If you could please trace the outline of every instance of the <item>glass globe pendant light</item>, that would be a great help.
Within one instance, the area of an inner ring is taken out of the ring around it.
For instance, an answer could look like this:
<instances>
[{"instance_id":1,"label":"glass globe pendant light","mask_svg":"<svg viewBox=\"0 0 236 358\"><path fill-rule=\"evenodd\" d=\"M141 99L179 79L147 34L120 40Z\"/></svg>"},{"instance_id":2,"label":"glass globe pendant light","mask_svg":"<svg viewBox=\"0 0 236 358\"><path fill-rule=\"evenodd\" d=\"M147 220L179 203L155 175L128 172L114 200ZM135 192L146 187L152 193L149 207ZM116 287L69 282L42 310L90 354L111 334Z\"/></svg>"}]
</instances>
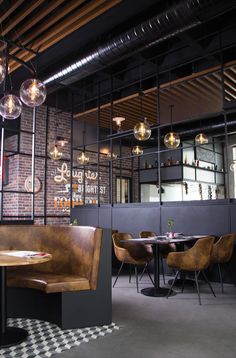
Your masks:
<instances>
[{"instance_id":1,"label":"glass globe pendant light","mask_svg":"<svg viewBox=\"0 0 236 358\"><path fill-rule=\"evenodd\" d=\"M180 144L180 138L178 134L174 132L170 131L172 132L167 133L164 138L164 144L167 148L172 149L178 148Z\"/></svg>"},{"instance_id":2,"label":"glass globe pendant light","mask_svg":"<svg viewBox=\"0 0 236 358\"><path fill-rule=\"evenodd\" d=\"M1 98L0 103L0 114L3 118L12 120L17 118L20 116L22 109L22 104L19 98L16 96L12 94L8 94Z\"/></svg>"},{"instance_id":3,"label":"glass globe pendant light","mask_svg":"<svg viewBox=\"0 0 236 358\"><path fill-rule=\"evenodd\" d=\"M230 169L233 173L236 169L236 160L232 160L234 161L230 164Z\"/></svg>"},{"instance_id":4,"label":"glass globe pendant light","mask_svg":"<svg viewBox=\"0 0 236 358\"><path fill-rule=\"evenodd\" d=\"M77 162L82 165L84 165L88 164L89 160L89 157L85 154L84 150L82 153L81 151L81 155L80 153L77 158Z\"/></svg>"},{"instance_id":5,"label":"glass globe pendant light","mask_svg":"<svg viewBox=\"0 0 236 358\"><path fill-rule=\"evenodd\" d=\"M144 118L144 121L142 121L136 124L134 128L134 135L137 140L141 141L145 141L149 139L151 135L151 129L149 123L147 122L147 118Z\"/></svg>"},{"instance_id":6,"label":"glass globe pendant light","mask_svg":"<svg viewBox=\"0 0 236 358\"><path fill-rule=\"evenodd\" d=\"M60 148L58 148L57 144L53 143L54 144L49 145L49 157L53 160L60 160L61 158L63 153L62 152Z\"/></svg>"},{"instance_id":7,"label":"glass globe pendant light","mask_svg":"<svg viewBox=\"0 0 236 358\"><path fill-rule=\"evenodd\" d=\"M107 158L109 158L109 160L112 159L117 159L118 155L116 153L112 152L108 152L107 154Z\"/></svg>"},{"instance_id":8,"label":"glass globe pendant light","mask_svg":"<svg viewBox=\"0 0 236 358\"><path fill-rule=\"evenodd\" d=\"M135 155L142 155L143 153L143 148L140 146L137 145L133 147L132 150L132 154Z\"/></svg>"},{"instance_id":9,"label":"glass globe pendant light","mask_svg":"<svg viewBox=\"0 0 236 358\"><path fill-rule=\"evenodd\" d=\"M20 90L20 97L23 103L30 107L37 107L43 104L46 98L46 88L44 84L34 77L33 79L28 79L24 81L21 85Z\"/></svg>"},{"instance_id":10,"label":"glass globe pendant light","mask_svg":"<svg viewBox=\"0 0 236 358\"><path fill-rule=\"evenodd\" d=\"M202 133L200 133L196 135L195 139L195 143L199 145L207 144L208 142L208 136L207 138L206 134Z\"/></svg>"},{"instance_id":11,"label":"glass globe pendant light","mask_svg":"<svg viewBox=\"0 0 236 358\"><path fill-rule=\"evenodd\" d=\"M173 133L172 126L172 117L173 105L170 105L171 121L171 131L164 136L164 144L167 148L171 149L175 149L179 147L180 143L180 138L178 134L174 132Z\"/></svg>"}]
</instances>

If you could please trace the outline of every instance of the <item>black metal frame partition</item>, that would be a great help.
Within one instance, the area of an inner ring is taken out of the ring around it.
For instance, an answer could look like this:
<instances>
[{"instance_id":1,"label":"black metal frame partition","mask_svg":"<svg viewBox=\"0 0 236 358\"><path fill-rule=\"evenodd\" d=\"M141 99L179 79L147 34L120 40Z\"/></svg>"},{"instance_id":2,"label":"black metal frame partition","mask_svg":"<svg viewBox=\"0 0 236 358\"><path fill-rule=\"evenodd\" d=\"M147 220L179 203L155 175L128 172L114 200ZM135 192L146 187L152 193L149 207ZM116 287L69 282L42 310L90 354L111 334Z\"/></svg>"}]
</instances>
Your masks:
<instances>
[{"instance_id":1,"label":"black metal frame partition","mask_svg":"<svg viewBox=\"0 0 236 358\"><path fill-rule=\"evenodd\" d=\"M115 139L120 139L120 153L121 155L121 141L123 137L129 136L132 132L132 130L128 130L114 135L112 128L112 120L114 113L114 98L113 94L116 89L113 88L113 80L115 74L111 76L110 85L111 90L109 96L110 94L110 134L104 139L100 139L99 134L100 112L100 106L101 100L100 91L98 91L98 95L97 99L98 103L97 118L97 140L91 143L87 143L88 146L97 144L97 150L98 160L97 164L98 174L101 167L100 162L100 147L102 143L109 141L110 145L110 153L113 153L113 143ZM161 72L159 71L158 60L157 56L156 63L157 70L156 73L157 103L157 124L152 126L152 129L157 129L157 150L152 152L157 155L158 171L158 184L161 189L162 180L161 182L161 164L160 155L162 151L161 148L161 131L167 125L161 125L160 110L160 74L168 72L172 70L171 68ZM227 114L230 110L225 109L225 101L224 78L224 70L223 55L222 46L220 42L220 51L217 52L220 53L220 63L219 61L221 76L222 98L222 108L221 115L223 116L225 129L224 132L226 145L228 143L227 118ZM122 157L120 156L120 158L116 159L111 158L109 162L109 203L106 204L114 205L113 196L113 176L114 160L115 162L119 161L120 173L120 180L122 177L122 168L121 161L124 159L131 159L133 164L134 155ZM162 203L162 195L161 190L159 190L159 205L163 204ZM228 151L226 151L226 157L225 164L228 169ZM98 192L98 207L101 205L100 200L99 189ZM81 146L72 148L75 150L79 150ZM236 108L230 111L235 112ZM120 194L122 198L122 188ZM163 150L168 152L168 149ZM227 197L229 200L228 192ZM100 86L99 82L97 86ZM204 57L208 56L206 54ZM220 33L219 36L220 39Z\"/></svg>"},{"instance_id":2,"label":"black metal frame partition","mask_svg":"<svg viewBox=\"0 0 236 358\"><path fill-rule=\"evenodd\" d=\"M28 217L28 220L24 220L24 222L31 223L34 221L34 185L35 161L35 142L36 120L36 108L34 108L32 118L32 131L19 130L15 129L11 129L7 128L4 118L3 117L0 124L1 130L1 146L0 161L1 165L0 186L0 224L4 223L3 208L3 202L4 192L18 194L27 195L31 195L32 211L30 217ZM4 176L3 168L5 145L4 147L5 138L5 134L6 130L14 133L18 135L18 141L17 145L18 149L16 153L12 151L7 151L12 153L12 155L19 154L20 140L20 133L23 132L32 135L32 155L31 167L32 187L32 191L28 192L17 190L4 190L4 182L3 184ZM16 56L10 55L8 49L9 45L22 49L35 55L37 55L37 53L31 49L25 46L20 45L1 36L0 39L5 45L4 51L4 55L6 58L6 77L4 81L3 88L3 95L7 89L8 73L8 61L10 57L25 67L31 73L35 74L35 69L30 65L26 63L20 59ZM14 220L10 223L18 222L19 224L19 220ZM11 221L6 220L6 224ZM21 216L16 216L18 219ZM27 215L22 217L27 218Z\"/></svg>"}]
</instances>

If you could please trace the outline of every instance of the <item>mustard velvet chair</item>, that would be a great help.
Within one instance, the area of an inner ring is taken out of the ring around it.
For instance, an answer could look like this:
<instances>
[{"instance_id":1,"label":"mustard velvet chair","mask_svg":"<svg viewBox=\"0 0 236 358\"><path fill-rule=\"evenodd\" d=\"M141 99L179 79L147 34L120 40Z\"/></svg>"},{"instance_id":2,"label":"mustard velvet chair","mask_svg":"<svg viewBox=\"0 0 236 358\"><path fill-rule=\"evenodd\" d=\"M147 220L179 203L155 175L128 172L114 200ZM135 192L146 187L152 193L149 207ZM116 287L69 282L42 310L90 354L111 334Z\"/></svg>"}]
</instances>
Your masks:
<instances>
[{"instance_id":1,"label":"mustard velvet chair","mask_svg":"<svg viewBox=\"0 0 236 358\"><path fill-rule=\"evenodd\" d=\"M198 281L198 276L200 272L201 272L205 280L208 284L213 295L215 296L213 289L204 271L208 268L211 260L211 256L214 242L214 237L207 237L197 240L193 247L183 252L179 252L169 253L167 257L167 262L168 266L177 270L175 277L172 283L166 298L170 296L172 289L178 276L181 271L190 271L194 272L195 277L195 281L198 295L199 303L201 306L201 300ZM183 287L182 290L183 293Z\"/></svg>"},{"instance_id":2,"label":"mustard velvet chair","mask_svg":"<svg viewBox=\"0 0 236 358\"><path fill-rule=\"evenodd\" d=\"M126 233L113 233L112 238L114 247L114 251L117 258L121 263L121 265L119 269L115 280L113 286L114 288L122 269L125 264L134 265L135 270L136 282L137 292L139 292L138 281L138 266L142 266L146 264L153 259L153 255L150 251L144 244L134 242L127 242L134 237L130 234ZM147 270L150 280L154 283L148 270Z\"/></svg>"},{"instance_id":3,"label":"mustard velvet chair","mask_svg":"<svg viewBox=\"0 0 236 358\"><path fill-rule=\"evenodd\" d=\"M168 254L171 252L175 252L176 250L176 245L173 243L169 244L163 244L159 245L159 250L161 261L163 281L165 285L165 276L163 260L167 258ZM154 237L158 235L154 232L150 231L143 231L139 233L139 236L142 238ZM145 270L145 267L142 274L140 277L141 280L143 274ZM151 246L150 244L150 249L152 250Z\"/></svg>"},{"instance_id":4,"label":"mustard velvet chair","mask_svg":"<svg viewBox=\"0 0 236 358\"><path fill-rule=\"evenodd\" d=\"M222 293L224 293L224 289L223 282L222 278L221 265L229 262L232 256L236 237L236 234L228 234L221 236L219 240L215 243L214 242L211 258L211 263L213 264L217 264L221 286Z\"/></svg>"}]
</instances>

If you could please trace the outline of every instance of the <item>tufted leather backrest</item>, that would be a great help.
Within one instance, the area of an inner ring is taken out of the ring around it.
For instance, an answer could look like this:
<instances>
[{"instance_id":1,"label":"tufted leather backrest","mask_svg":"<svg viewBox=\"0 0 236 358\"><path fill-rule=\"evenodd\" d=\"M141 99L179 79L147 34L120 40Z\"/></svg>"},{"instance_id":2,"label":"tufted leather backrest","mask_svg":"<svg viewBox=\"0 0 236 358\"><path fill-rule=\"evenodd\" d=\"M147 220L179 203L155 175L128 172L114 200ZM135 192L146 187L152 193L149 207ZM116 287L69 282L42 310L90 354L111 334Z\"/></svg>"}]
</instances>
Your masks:
<instances>
[{"instance_id":1,"label":"tufted leather backrest","mask_svg":"<svg viewBox=\"0 0 236 358\"><path fill-rule=\"evenodd\" d=\"M27 250L49 252L52 256L52 260L42 265L40 264L31 266L30 270L36 270L41 272L45 272L61 274L73 274L85 277L90 280L90 285L92 289L96 288L99 266L102 237L102 229L92 227L70 226L55 226L51 225L41 226L34 225L30 226L22 225L4 225L0 227L0 250Z\"/></svg>"}]
</instances>

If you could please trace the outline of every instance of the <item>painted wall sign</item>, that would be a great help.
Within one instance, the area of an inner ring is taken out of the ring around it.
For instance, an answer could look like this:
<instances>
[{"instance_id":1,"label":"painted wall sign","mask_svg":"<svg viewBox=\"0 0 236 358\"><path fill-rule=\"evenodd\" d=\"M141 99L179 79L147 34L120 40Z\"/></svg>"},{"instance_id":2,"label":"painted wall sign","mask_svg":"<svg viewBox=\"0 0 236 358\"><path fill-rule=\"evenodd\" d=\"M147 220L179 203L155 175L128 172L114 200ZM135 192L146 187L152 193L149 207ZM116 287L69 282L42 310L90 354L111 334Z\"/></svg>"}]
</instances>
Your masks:
<instances>
[{"instance_id":1,"label":"painted wall sign","mask_svg":"<svg viewBox=\"0 0 236 358\"><path fill-rule=\"evenodd\" d=\"M32 190L32 176L28 176L25 181L25 189L27 192L31 192ZM34 180L35 180L34 183L34 192L37 193L41 190L41 182L39 178L37 177L35 177Z\"/></svg>"},{"instance_id":2,"label":"painted wall sign","mask_svg":"<svg viewBox=\"0 0 236 358\"><path fill-rule=\"evenodd\" d=\"M105 195L106 191L106 187L101 185L98 187L95 182L98 178L98 172L93 171L89 170L72 170L72 178L77 181L72 186L73 191L72 196L72 207L77 205L90 204L97 204L98 200L97 198L98 192L102 195ZM64 185L64 190L57 192L62 194L54 197L54 208L62 208L63 211L68 211L70 207L70 178L71 172L68 168L68 164L64 162L61 167L58 167L56 174L54 178L55 183ZM84 181L84 174L85 176L85 184Z\"/></svg>"},{"instance_id":3,"label":"painted wall sign","mask_svg":"<svg viewBox=\"0 0 236 358\"><path fill-rule=\"evenodd\" d=\"M57 183L67 183L70 178L71 173L69 169L68 168L67 163L64 162L61 167L62 168L57 168L57 170L59 173L59 174L54 176L54 181ZM72 171L72 175L73 179L78 179L78 182L82 183L83 181L83 171L77 170L78 169L73 169ZM98 173L89 170L85 172L85 175L86 179L91 180L96 180L98 177Z\"/></svg>"}]
</instances>

